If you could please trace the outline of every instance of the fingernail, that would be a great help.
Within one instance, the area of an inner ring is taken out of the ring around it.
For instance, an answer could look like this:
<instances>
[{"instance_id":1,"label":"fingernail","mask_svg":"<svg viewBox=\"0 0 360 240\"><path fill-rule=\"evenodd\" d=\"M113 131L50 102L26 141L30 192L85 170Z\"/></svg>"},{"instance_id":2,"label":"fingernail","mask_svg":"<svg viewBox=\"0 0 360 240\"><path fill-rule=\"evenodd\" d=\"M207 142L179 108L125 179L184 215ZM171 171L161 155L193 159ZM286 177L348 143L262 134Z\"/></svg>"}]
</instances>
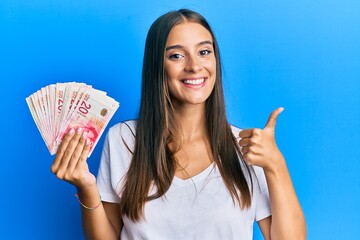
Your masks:
<instances>
[{"instance_id":1,"label":"fingernail","mask_svg":"<svg viewBox=\"0 0 360 240\"><path fill-rule=\"evenodd\" d=\"M75 131L72 127L68 132L69 135L72 135Z\"/></svg>"},{"instance_id":2,"label":"fingernail","mask_svg":"<svg viewBox=\"0 0 360 240\"><path fill-rule=\"evenodd\" d=\"M83 130L84 129L80 127L77 129L77 133L80 134Z\"/></svg>"},{"instance_id":3,"label":"fingernail","mask_svg":"<svg viewBox=\"0 0 360 240\"><path fill-rule=\"evenodd\" d=\"M87 144L85 145L89 145L90 143L90 139L87 138L85 143Z\"/></svg>"},{"instance_id":4,"label":"fingernail","mask_svg":"<svg viewBox=\"0 0 360 240\"><path fill-rule=\"evenodd\" d=\"M85 139L87 138L87 132L85 130L82 135L82 138Z\"/></svg>"}]
</instances>

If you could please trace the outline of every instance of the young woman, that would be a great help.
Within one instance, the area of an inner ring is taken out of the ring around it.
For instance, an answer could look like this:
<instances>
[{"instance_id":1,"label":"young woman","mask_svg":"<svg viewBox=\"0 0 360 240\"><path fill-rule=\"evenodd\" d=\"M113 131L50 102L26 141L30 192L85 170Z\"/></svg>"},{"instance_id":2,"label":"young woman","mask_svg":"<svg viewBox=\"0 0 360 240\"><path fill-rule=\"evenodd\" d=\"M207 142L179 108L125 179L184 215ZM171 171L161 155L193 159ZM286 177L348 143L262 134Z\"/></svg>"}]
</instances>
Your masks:
<instances>
[{"instance_id":1,"label":"young woman","mask_svg":"<svg viewBox=\"0 0 360 240\"><path fill-rule=\"evenodd\" d=\"M80 129L70 130L61 144L51 169L56 176L73 184L77 189L77 195L82 206L83 230L88 239L188 239L252 239L253 224L256 220L265 239L306 239L306 234L304 217L296 196L284 158L276 145L274 135L276 119L283 109L279 108L272 112L264 129L249 129L241 131L227 123L222 85L220 56L216 39L206 20L196 12L185 9L164 14L155 21L148 32L145 49L142 82L142 93L139 117L137 121L127 121L113 126L108 132L104 146L97 181L94 175L89 172L86 161L90 143Z\"/></svg>"}]
</instances>

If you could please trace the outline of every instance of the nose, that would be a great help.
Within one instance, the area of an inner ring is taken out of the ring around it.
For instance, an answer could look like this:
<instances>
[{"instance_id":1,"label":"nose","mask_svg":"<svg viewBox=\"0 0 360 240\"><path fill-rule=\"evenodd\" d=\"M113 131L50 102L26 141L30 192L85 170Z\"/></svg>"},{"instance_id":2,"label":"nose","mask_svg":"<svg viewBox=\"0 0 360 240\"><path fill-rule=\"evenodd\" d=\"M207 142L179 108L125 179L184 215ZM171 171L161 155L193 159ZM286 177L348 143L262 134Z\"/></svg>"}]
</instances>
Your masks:
<instances>
[{"instance_id":1,"label":"nose","mask_svg":"<svg viewBox=\"0 0 360 240\"><path fill-rule=\"evenodd\" d=\"M189 56L186 63L185 70L185 71L192 72L198 72L202 70L202 65L200 60L195 56Z\"/></svg>"}]
</instances>

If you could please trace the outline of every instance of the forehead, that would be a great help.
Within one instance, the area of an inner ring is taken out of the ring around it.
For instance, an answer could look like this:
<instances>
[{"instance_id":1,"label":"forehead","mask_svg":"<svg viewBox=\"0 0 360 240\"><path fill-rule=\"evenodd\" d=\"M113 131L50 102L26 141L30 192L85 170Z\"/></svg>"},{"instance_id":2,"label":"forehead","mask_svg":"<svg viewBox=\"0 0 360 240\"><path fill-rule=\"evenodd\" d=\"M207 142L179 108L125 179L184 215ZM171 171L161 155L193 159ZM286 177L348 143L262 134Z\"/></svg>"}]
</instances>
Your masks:
<instances>
[{"instance_id":1,"label":"forehead","mask_svg":"<svg viewBox=\"0 0 360 240\"><path fill-rule=\"evenodd\" d=\"M167 41L167 46L172 45L179 44L185 46L189 45L189 46L197 44L200 42L208 40L209 41L213 42L212 36L208 30L200 24L191 22L186 22L175 25L170 32Z\"/></svg>"}]
</instances>

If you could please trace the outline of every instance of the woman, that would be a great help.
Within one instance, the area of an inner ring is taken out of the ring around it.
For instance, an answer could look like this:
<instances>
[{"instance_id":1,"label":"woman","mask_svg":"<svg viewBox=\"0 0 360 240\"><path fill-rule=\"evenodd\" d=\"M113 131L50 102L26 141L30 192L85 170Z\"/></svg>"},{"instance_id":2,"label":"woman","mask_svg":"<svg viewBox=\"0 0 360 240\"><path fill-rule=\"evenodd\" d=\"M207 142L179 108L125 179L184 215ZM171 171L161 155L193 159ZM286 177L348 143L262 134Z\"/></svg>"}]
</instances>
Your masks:
<instances>
[{"instance_id":1,"label":"woman","mask_svg":"<svg viewBox=\"0 0 360 240\"><path fill-rule=\"evenodd\" d=\"M229 125L226 118L221 76L221 65L218 47L214 34L205 19L197 13L185 9L165 14L157 19L150 28L146 42L143 69L141 106L138 120L117 124L110 129L105 142L97 180L89 171L86 162L89 145L86 134L80 129L69 131L60 146L51 170L58 178L68 181L77 188L77 195L82 206L83 227L86 237L90 239L169 239L252 239L253 222L257 221L265 239L305 239L305 220L294 190L285 161L275 142L274 131L277 117L283 109L276 109L270 116L264 129L249 129L242 131Z\"/></svg>"}]
</instances>

